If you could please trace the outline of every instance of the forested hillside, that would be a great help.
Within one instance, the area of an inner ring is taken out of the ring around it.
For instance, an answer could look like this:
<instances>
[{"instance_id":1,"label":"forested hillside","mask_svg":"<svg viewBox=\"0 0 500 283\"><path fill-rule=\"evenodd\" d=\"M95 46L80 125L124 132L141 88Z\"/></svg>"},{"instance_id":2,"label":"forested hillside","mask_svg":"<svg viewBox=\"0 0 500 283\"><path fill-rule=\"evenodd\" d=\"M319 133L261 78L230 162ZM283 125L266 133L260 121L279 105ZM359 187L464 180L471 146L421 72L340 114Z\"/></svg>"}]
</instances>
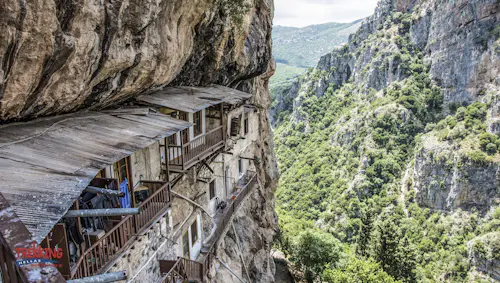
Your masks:
<instances>
[{"instance_id":1,"label":"forested hillside","mask_svg":"<svg viewBox=\"0 0 500 283\"><path fill-rule=\"evenodd\" d=\"M314 67L320 57L329 52L335 47L339 46L347 42L349 35L357 30L361 24L361 19L350 23L330 23L308 26L303 28L287 27L277 26L273 27L273 54L277 62L293 66L305 68Z\"/></svg>"},{"instance_id":2,"label":"forested hillside","mask_svg":"<svg viewBox=\"0 0 500 283\"><path fill-rule=\"evenodd\" d=\"M277 63L276 74L270 79L270 89L272 94L282 92L289 87L294 79L306 72L308 68L316 66L317 62L321 56L329 52L335 47L346 43L350 34L355 32L361 26L361 19L351 23L328 23L301 28L277 26L273 27L273 54Z\"/></svg>"},{"instance_id":3,"label":"forested hillside","mask_svg":"<svg viewBox=\"0 0 500 283\"><path fill-rule=\"evenodd\" d=\"M365 21L346 45L322 57L316 67L300 77L288 88L278 93L271 113L276 126L275 141L281 175L277 196L277 209L280 225L280 236L275 245L288 255L302 279L312 282L320 279L324 282L497 282L500 278L500 79L500 3L494 0L452 1L423 0L419 1L382 0L379 4L374 15Z\"/></svg>"}]
</instances>

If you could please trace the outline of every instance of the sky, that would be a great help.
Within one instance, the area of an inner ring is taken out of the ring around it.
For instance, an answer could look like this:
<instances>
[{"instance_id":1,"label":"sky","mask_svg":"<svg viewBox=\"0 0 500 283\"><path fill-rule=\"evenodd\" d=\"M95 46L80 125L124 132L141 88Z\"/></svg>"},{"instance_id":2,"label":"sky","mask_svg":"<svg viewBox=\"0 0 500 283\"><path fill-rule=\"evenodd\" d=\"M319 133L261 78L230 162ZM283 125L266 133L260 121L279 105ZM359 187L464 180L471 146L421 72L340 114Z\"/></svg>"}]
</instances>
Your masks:
<instances>
[{"instance_id":1,"label":"sky","mask_svg":"<svg viewBox=\"0 0 500 283\"><path fill-rule=\"evenodd\" d=\"M275 6L275 12L274 25L298 27L302 27L310 25L331 22L338 22L345 23L369 16L374 12L378 0L274 0Z\"/></svg>"}]
</instances>

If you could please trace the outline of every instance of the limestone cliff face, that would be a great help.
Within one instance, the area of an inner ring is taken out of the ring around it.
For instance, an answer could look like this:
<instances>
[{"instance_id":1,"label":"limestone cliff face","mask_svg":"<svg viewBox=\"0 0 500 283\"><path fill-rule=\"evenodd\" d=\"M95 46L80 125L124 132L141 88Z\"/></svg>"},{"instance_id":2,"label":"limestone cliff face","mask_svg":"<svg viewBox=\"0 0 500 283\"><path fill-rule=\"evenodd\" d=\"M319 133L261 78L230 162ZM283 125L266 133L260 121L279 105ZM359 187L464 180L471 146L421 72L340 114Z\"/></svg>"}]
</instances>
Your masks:
<instances>
[{"instance_id":1,"label":"limestone cliff face","mask_svg":"<svg viewBox=\"0 0 500 283\"><path fill-rule=\"evenodd\" d=\"M373 95L380 97L387 94L383 90L395 82L401 82L411 75L412 63L408 63L407 51L418 55L427 66L430 80L442 90L444 106L441 112L443 118L454 109L478 101L488 103L487 131L499 134L498 94L500 87L500 3L494 0L453 1L444 2L431 0L409 1L381 0L378 5L373 16L365 20L359 30L350 37L348 44L321 58L316 69L297 80L288 93L278 94L278 100L286 102L276 103L272 113L287 111L292 113L291 122L305 122L307 131L308 117L301 110L304 98L311 94L319 97L350 82L365 93L367 98ZM498 203L499 194L498 187L498 163L496 158L489 158L483 163L472 162L468 155L478 148L464 142L458 143L438 141L432 133L425 136L415 155L415 163L411 165L413 186L417 193L417 199L421 205L435 209L452 211L460 208L465 209L476 208L483 210ZM363 114L352 113L349 125L343 125L344 121L338 121L339 129L332 137L334 144L349 145L360 129L358 121L364 121ZM476 138L468 141L477 145L480 141ZM411 17L401 17L402 12ZM441 156L442 160L436 159L437 154Z\"/></svg>"},{"instance_id":2,"label":"limestone cliff face","mask_svg":"<svg viewBox=\"0 0 500 283\"><path fill-rule=\"evenodd\" d=\"M351 36L347 45L324 56L320 60L316 68L325 72L318 78L309 78L303 79L302 85L313 82L316 94L322 95L332 83L337 87L348 81L363 86L367 89L381 90L393 82L402 80L407 76L404 71L404 63L401 57L391 56L403 47L390 40L370 40L387 22L388 17L397 12L412 12L412 18L408 25L411 43L424 54L424 62L430 65L431 79L444 90L444 104L466 104L479 100L486 91L498 88L500 73L500 59L497 39L499 31L495 29L500 21L500 4L494 0L452 1L444 3L440 1L428 0L411 1L381 0L372 16L365 20L359 30ZM288 93L279 95L294 99L300 96L301 87L294 86ZM273 111L279 112L287 109L288 105L278 104ZM368 40L372 45L361 45Z\"/></svg>"},{"instance_id":3,"label":"limestone cliff face","mask_svg":"<svg viewBox=\"0 0 500 283\"><path fill-rule=\"evenodd\" d=\"M216 83L234 86L240 81L257 76L265 72L271 56L271 25L273 13L273 4L271 0L241 0L151 1L121 0L37 1L33 2L5 0L0 7L0 62L0 120L18 119L69 112L84 108L98 109L127 99L139 93L170 84L174 81L178 84L203 84Z\"/></svg>"},{"instance_id":4,"label":"limestone cliff face","mask_svg":"<svg viewBox=\"0 0 500 283\"><path fill-rule=\"evenodd\" d=\"M462 149L458 150L454 148L446 143L438 142L433 135L425 137L423 148L416 154L413 178L414 180L414 187L417 192L417 201L422 206L438 210L454 211L458 209L484 211L494 205L498 205L500 193L498 189L500 186L500 174L498 162L477 162L467 157L467 151Z\"/></svg>"}]
</instances>

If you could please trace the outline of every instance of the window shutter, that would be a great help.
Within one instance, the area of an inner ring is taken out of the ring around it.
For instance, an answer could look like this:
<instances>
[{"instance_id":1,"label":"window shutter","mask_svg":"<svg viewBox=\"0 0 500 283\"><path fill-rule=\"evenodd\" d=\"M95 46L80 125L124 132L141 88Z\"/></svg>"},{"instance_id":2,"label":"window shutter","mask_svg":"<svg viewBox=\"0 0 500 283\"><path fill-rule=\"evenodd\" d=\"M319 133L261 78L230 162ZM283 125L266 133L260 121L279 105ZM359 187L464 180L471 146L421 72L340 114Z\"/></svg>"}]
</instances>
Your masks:
<instances>
[{"instance_id":1,"label":"window shutter","mask_svg":"<svg viewBox=\"0 0 500 283\"><path fill-rule=\"evenodd\" d=\"M238 136L240 132L240 118L234 117L231 120L231 130L230 132L231 136Z\"/></svg>"}]
</instances>

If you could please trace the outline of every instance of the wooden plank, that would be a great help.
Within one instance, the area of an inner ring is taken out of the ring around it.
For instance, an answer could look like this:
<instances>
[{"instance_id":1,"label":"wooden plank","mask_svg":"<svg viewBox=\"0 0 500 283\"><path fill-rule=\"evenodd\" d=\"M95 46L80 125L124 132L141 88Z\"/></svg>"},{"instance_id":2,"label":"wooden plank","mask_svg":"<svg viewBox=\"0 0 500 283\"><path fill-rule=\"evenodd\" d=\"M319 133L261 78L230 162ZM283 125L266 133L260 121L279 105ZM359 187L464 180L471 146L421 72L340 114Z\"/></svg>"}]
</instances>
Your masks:
<instances>
[{"instance_id":1,"label":"wooden plank","mask_svg":"<svg viewBox=\"0 0 500 283\"><path fill-rule=\"evenodd\" d=\"M70 278L71 274L70 269L70 259L68 243L66 231L65 224L59 223L54 226L53 231L53 235L50 241L50 246L55 247L56 245L60 248L62 248L63 256L62 258L58 259L58 263L62 265L62 267L58 268L62 275L66 278Z\"/></svg>"},{"instance_id":2,"label":"wooden plank","mask_svg":"<svg viewBox=\"0 0 500 283\"><path fill-rule=\"evenodd\" d=\"M140 115L146 115L150 114L151 110L150 108L145 107L142 107L138 108L130 108L120 109L108 110L102 111L102 113L106 113L112 115L121 115L125 114Z\"/></svg>"},{"instance_id":3,"label":"wooden plank","mask_svg":"<svg viewBox=\"0 0 500 283\"><path fill-rule=\"evenodd\" d=\"M153 105L174 109L186 112L193 113L201 110L224 102L230 104L239 104L253 96L250 94L226 87L213 85L209 87L192 87L188 86L176 87L169 87L146 95L140 96L136 100Z\"/></svg>"},{"instance_id":4,"label":"wooden plank","mask_svg":"<svg viewBox=\"0 0 500 283\"><path fill-rule=\"evenodd\" d=\"M162 114L156 114L145 116L124 115L122 118L103 113L87 112L40 119L25 123L17 123L0 126L0 183L0 191L20 217L23 222L34 235L35 240L41 241L50 229L65 212L99 170L131 154L135 151L145 148L165 136L189 127L189 123L177 120ZM134 113L144 112L135 109L127 112ZM120 110L121 114L128 110Z\"/></svg>"}]
</instances>

